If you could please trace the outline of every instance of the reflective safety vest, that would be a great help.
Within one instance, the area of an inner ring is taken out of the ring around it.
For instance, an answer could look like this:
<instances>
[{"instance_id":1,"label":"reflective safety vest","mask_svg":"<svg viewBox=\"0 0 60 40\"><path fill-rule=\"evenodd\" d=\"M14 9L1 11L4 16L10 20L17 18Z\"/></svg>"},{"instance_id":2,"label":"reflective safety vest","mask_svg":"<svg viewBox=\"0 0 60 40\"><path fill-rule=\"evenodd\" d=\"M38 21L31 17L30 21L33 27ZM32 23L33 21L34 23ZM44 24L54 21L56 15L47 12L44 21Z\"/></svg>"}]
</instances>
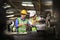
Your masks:
<instances>
[{"instance_id":1,"label":"reflective safety vest","mask_svg":"<svg viewBox=\"0 0 60 40\"><path fill-rule=\"evenodd\" d=\"M32 29L32 31L37 31L37 27L35 26L33 26ZM32 19L30 19L30 20L33 25L34 20ZM39 20L39 17L36 17L36 20ZM35 23L38 24L39 24L39 22Z\"/></svg>"},{"instance_id":2,"label":"reflective safety vest","mask_svg":"<svg viewBox=\"0 0 60 40\"><path fill-rule=\"evenodd\" d=\"M24 26L18 27L18 32L26 32L26 25L22 25ZM20 25L21 24L24 23L22 24L27 24L28 20L28 19L23 20L25 21L21 20L21 18L17 18Z\"/></svg>"},{"instance_id":3,"label":"reflective safety vest","mask_svg":"<svg viewBox=\"0 0 60 40\"><path fill-rule=\"evenodd\" d=\"M38 30L37 29L34 25L34 27L32 27L32 31L34 32Z\"/></svg>"}]
</instances>

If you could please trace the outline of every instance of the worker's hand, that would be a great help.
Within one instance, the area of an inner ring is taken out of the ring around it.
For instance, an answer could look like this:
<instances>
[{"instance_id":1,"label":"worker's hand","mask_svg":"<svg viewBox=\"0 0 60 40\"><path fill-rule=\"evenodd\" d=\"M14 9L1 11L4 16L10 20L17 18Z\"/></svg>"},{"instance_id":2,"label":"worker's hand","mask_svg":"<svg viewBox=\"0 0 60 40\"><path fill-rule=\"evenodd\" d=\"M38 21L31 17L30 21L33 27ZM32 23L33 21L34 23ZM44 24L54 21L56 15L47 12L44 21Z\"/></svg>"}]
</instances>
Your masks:
<instances>
[{"instance_id":1,"label":"worker's hand","mask_svg":"<svg viewBox=\"0 0 60 40\"><path fill-rule=\"evenodd\" d=\"M28 24L23 24L26 26L28 26Z\"/></svg>"},{"instance_id":2,"label":"worker's hand","mask_svg":"<svg viewBox=\"0 0 60 40\"><path fill-rule=\"evenodd\" d=\"M23 26L25 24L20 24L17 26Z\"/></svg>"},{"instance_id":3,"label":"worker's hand","mask_svg":"<svg viewBox=\"0 0 60 40\"><path fill-rule=\"evenodd\" d=\"M34 20L34 23L38 22L36 21L38 20Z\"/></svg>"},{"instance_id":4,"label":"worker's hand","mask_svg":"<svg viewBox=\"0 0 60 40\"><path fill-rule=\"evenodd\" d=\"M36 24L36 19L32 24L32 25Z\"/></svg>"},{"instance_id":5,"label":"worker's hand","mask_svg":"<svg viewBox=\"0 0 60 40\"><path fill-rule=\"evenodd\" d=\"M36 22L39 22L41 20L36 20Z\"/></svg>"},{"instance_id":6,"label":"worker's hand","mask_svg":"<svg viewBox=\"0 0 60 40\"><path fill-rule=\"evenodd\" d=\"M20 24L17 26L21 26L26 25L27 27L27 24Z\"/></svg>"}]
</instances>

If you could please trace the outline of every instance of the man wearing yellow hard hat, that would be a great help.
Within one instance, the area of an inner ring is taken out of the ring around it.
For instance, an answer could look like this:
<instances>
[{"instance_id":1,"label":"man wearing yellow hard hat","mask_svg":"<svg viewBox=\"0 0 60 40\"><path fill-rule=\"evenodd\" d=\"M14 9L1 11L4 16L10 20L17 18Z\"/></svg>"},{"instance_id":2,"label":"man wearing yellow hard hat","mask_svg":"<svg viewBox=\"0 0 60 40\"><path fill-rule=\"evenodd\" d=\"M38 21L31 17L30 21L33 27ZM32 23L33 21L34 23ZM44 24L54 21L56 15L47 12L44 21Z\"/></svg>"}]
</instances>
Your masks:
<instances>
[{"instance_id":1,"label":"man wearing yellow hard hat","mask_svg":"<svg viewBox=\"0 0 60 40\"><path fill-rule=\"evenodd\" d=\"M21 17L18 17L15 22L16 27L18 32L22 32L22 33L26 32L27 22L28 24L28 19L26 18L27 12L27 10L23 9L25 10L21 10L20 14L21 12Z\"/></svg>"}]
</instances>

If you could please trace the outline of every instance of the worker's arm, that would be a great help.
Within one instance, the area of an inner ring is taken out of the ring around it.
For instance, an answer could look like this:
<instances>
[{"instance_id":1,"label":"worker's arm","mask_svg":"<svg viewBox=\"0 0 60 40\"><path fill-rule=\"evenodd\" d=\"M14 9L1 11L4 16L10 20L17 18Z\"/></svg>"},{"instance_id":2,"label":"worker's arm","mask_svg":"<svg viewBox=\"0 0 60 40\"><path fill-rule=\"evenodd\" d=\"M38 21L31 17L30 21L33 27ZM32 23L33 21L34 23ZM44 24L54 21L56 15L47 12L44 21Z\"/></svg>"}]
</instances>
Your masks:
<instances>
[{"instance_id":1,"label":"worker's arm","mask_svg":"<svg viewBox=\"0 0 60 40\"><path fill-rule=\"evenodd\" d=\"M35 26L35 23L33 23L30 21L28 22L30 27Z\"/></svg>"},{"instance_id":2,"label":"worker's arm","mask_svg":"<svg viewBox=\"0 0 60 40\"><path fill-rule=\"evenodd\" d=\"M30 20L29 19L28 24L31 28L32 26L32 24Z\"/></svg>"},{"instance_id":3,"label":"worker's arm","mask_svg":"<svg viewBox=\"0 0 60 40\"><path fill-rule=\"evenodd\" d=\"M30 26L28 21L27 24L23 24L28 27Z\"/></svg>"},{"instance_id":4,"label":"worker's arm","mask_svg":"<svg viewBox=\"0 0 60 40\"><path fill-rule=\"evenodd\" d=\"M18 28L18 19L16 19L15 24L16 28Z\"/></svg>"},{"instance_id":5,"label":"worker's arm","mask_svg":"<svg viewBox=\"0 0 60 40\"><path fill-rule=\"evenodd\" d=\"M22 26L22 24L19 24L18 19L16 19L15 24L16 28L20 26Z\"/></svg>"},{"instance_id":6,"label":"worker's arm","mask_svg":"<svg viewBox=\"0 0 60 40\"><path fill-rule=\"evenodd\" d=\"M42 17L37 17L39 18L35 21L38 22L42 20L46 20Z\"/></svg>"}]
</instances>

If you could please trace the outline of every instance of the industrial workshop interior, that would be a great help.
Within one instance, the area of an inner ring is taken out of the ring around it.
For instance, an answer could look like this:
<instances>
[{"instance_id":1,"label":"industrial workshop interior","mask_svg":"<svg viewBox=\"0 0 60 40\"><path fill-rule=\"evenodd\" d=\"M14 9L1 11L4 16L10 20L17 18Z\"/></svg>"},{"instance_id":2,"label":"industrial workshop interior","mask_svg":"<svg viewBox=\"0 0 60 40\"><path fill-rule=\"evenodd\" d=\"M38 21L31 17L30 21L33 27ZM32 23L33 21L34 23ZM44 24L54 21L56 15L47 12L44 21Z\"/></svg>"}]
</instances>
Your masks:
<instances>
[{"instance_id":1,"label":"industrial workshop interior","mask_svg":"<svg viewBox=\"0 0 60 40\"><path fill-rule=\"evenodd\" d=\"M54 39L58 38L58 32L56 31L57 17L56 10L54 10L53 5L53 0L2 0L4 1L1 0L1 8L0 9L2 10L0 10L3 15L4 16L1 16L3 21L0 22L4 23L5 20L6 22L5 21L6 26L5 24L5 29L3 28L1 29L5 31L2 32L7 35L7 36L8 37L4 36L6 40L56 40ZM4 24L0 24L3 26L4 26ZM5 15L5 19L4 17ZM3 37L2 39L4 39Z\"/></svg>"}]
</instances>

